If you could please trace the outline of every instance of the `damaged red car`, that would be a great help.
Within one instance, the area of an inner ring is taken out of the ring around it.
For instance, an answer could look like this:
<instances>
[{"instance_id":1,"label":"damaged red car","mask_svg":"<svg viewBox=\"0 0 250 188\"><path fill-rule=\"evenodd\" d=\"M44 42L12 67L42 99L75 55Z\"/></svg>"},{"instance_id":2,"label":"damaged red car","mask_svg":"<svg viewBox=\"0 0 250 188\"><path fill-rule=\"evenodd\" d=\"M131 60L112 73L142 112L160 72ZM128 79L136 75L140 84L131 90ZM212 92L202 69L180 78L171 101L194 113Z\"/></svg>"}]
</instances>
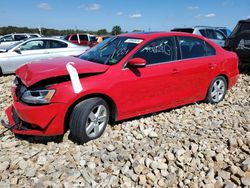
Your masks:
<instances>
[{"instance_id":1,"label":"damaged red car","mask_svg":"<svg viewBox=\"0 0 250 188\"><path fill-rule=\"evenodd\" d=\"M160 111L200 101L206 101L212 103L217 103L223 100L227 91L236 83L238 75L238 60L235 53L226 51L211 41L202 37L186 33L170 32L153 32L149 33L137 33L120 35L106 40L78 57L59 58L30 64L25 64L16 71L16 76L12 88L14 102L6 111L9 123L2 123L7 127L11 127L12 131L17 134L48 136L64 134L69 129L73 139L82 143L100 137L104 131L109 121L115 121Z\"/></svg>"}]
</instances>

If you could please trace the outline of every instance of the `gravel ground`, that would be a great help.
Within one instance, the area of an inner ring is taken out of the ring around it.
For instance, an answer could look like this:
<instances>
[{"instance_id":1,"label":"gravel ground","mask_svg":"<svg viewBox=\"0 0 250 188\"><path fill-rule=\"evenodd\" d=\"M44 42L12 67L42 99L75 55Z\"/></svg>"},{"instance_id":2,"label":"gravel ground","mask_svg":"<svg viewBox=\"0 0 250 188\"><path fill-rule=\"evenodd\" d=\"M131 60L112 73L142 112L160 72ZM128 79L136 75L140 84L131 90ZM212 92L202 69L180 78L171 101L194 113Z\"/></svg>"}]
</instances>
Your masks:
<instances>
[{"instance_id":1,"label":"gravel ground","mask_svg":"<svg viewBox=\"0 0 250 188\"><path fill-rule=\"evenodd\" d=\"M17 138L9 131L0 137L0 187L63 187L67 188L76 187L175 187L223 187L227 188L242 187L250 187L250 84L250 70L248 66L240 75L237 85L228 92L224 101L215 105L203 103L197 103L168 111L142 117L118 123L113 126L109 126L101 138L83 145L79 145L68 139L68 133L61 137L56 137L45 142L36 137ZM10 93L11 82L14 76L0 77L0 117L5 119L4 110L12 101ZM0 133L4 130L1 126Z\"/></svg>"}]
</instances>

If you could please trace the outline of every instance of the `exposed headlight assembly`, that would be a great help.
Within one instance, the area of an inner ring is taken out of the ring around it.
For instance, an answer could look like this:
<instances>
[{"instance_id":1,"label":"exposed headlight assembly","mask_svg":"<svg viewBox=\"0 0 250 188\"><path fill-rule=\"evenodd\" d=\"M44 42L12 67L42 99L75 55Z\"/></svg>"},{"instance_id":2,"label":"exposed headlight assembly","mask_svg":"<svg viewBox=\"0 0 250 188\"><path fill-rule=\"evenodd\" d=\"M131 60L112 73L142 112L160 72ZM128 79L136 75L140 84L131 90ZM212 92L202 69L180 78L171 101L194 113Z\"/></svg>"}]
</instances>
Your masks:
<instances>
[{"instance_id":1,"label":"exposed headlight assembly","mask_svg":"<svg viewBox=\"0 0 250 188\"><path fill-rule=\"evenodd\" d=\"M49 104L50 102L50 101L54 95L55 94L55 90L51 90L43 89L41 90L26 90L23 94L21 98L22 101L29 104Z\"/></svg>"}]
</instances>

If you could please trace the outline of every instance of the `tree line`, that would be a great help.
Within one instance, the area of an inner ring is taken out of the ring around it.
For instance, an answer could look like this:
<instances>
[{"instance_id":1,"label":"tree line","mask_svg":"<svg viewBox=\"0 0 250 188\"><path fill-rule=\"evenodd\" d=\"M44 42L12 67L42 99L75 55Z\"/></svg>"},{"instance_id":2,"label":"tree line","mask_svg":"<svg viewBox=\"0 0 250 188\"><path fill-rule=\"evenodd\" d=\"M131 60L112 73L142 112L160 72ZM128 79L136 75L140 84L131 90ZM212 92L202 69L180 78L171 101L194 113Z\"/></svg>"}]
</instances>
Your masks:
<instances>
[{"instance_id":1,"label":"tree line","mask_svg":"<svg viewBox=\"0 0 250 188\"><path fill-rule=\"evenodd\" d=\"M62 30L47 28L34 28L22 27L10 26L4 27L0 27L0 35L4 35L12 33L39 33L45 36L53 36L62 35L66 35L74 33L86 33L98 35L117 35L123 33L121 27L118 25L115 26L114 25L111 32L109 32L104 28L97 31L84 30L74 29L66 29Z\"/></svg>"}]
</instances>

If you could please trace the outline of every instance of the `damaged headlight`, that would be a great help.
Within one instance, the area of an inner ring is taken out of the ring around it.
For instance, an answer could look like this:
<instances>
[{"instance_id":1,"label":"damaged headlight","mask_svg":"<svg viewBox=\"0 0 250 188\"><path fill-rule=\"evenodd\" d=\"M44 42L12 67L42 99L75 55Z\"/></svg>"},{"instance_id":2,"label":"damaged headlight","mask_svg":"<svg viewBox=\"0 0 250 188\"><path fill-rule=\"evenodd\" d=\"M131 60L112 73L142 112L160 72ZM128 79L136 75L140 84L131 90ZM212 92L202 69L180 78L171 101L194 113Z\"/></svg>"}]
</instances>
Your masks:
<instances>
[{"instance_id":1,"label":"damaged headlight","mask_svg":"<svg viewBox=\"0 0 250 188\"><path fill-rule=\"evenodd\" d=\"M55 90L49 90L45 89L43 90L26 90L23 94L21 98L22 101L29 104L46 104L50 103L50 101L54 95L55 94Z\"/></svg>"}]
</instances>

